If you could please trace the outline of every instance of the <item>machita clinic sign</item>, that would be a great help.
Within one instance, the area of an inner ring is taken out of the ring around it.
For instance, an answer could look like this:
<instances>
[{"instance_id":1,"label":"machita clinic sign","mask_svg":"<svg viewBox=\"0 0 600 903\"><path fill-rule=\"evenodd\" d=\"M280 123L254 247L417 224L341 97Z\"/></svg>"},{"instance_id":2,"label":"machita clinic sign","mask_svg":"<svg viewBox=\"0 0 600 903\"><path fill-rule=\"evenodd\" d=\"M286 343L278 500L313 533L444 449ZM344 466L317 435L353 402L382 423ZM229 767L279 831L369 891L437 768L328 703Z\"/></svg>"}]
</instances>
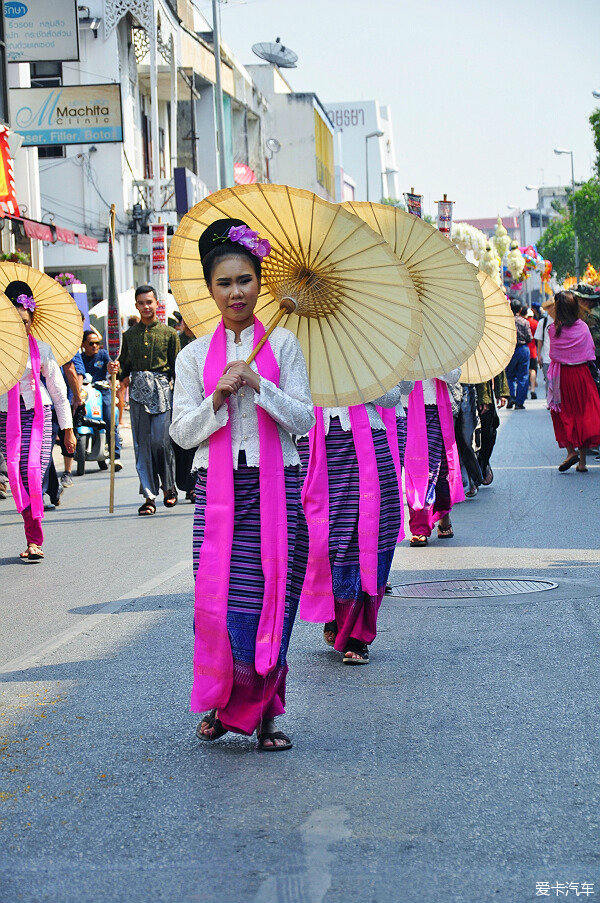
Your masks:
<instances>
[{"instance_id":1,"label":"machita clinic sign","mask_svg":"<svg viewBox=\"0 0 600 903\"><path fill-rule=\"evenodd\" d=\"M8 62L75 61L79 59L79 41L77 0L3 0L5 24L5 37Z\"/></svg>"},{"instance_id":2,"label":"machita clinic sign","mask_svg":"<svg viewBox=\"0 0 600 903\"><path fill-rule=\"evenodd\" d=\"M116 84L91 85L33 88L14 88L9 90L11 127L23 137L23 146L35 146L119 142L123 141L120 85Z\"/></svg>"}]
</instances>

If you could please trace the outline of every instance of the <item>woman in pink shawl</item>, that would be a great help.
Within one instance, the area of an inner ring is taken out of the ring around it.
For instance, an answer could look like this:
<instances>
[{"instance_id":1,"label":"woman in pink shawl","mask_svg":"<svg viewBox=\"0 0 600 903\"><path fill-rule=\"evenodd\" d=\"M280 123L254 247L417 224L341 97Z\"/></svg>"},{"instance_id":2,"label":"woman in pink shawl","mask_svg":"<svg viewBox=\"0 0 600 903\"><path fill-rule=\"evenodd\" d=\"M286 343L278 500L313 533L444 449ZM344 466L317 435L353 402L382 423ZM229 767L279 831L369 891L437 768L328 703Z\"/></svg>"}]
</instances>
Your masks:
<instances>
[{"instance_id":1,"label":"woman in pink shawl","mask_svg":"<svg viewBox=\"0 0 600 903\"><path fill-rule=\"evenodd\" d=\"M36 317L36 304L28 283L16 281L6 286L5 293L13 303L22 317L29 339L29 355L25 371L19 383L6 394L0 397L0 450L6 455L10 487L17 509L23 517L27 548L19 556L25 561L38 561L44 558L42 520L44 516L42 478L50 460L52 448L52 422L51 407L53 402L60 427L65 430L65 448L72 454L75 450L75 440L71 410L63 377L49 345L36 339L31 332ZM41 376L45 381L45 386L41 382Z\"/></svg>"},{"instance_id":2,"label":"woman in pink shawl","mask_svg":"<svg viewBox=\"0 0 600 903\"><path fill-rule=\"evenodd\" d=\"M306 563L295 552L297 526L302 517L299 457L292 436L306 432L315 423L306 366L298 341L288 330L276 327L250 366L245 362L266 331L253 315L261 285L261 259L270 252L270 245L240 220L224 219L214 222L198 239L205 281L223 319L215 331L188 344L177 357L171 436L182 449L197 448L192 469L197 471L193 542L195 580L194 663L191 710L206 713L195 731L200 740L214 741L229 731L247 735L257 732L259 750L280 751L292 748L290 737L275 728L274 718L285 712L286 656Z\"/></svg>"},{"instance_id":3,"label":"woman in pink shawl","mask_svg":"<svg viewBox=\"0 0 600 903\"><path fill-rule=\"evenodd\" d=\"M581 318L578 298L570 292L560 292L555 295L555 319L548 329L550 344L550 364L548 372L547 405L551 412L556 439L559 446L566 449L567 456L557 469L564 473L575 464L577 472L586 473L586 449L600 444L600 398L588 364L595 366L595 351L593 339L588 326Z\"/></svg>"}]
</instances>

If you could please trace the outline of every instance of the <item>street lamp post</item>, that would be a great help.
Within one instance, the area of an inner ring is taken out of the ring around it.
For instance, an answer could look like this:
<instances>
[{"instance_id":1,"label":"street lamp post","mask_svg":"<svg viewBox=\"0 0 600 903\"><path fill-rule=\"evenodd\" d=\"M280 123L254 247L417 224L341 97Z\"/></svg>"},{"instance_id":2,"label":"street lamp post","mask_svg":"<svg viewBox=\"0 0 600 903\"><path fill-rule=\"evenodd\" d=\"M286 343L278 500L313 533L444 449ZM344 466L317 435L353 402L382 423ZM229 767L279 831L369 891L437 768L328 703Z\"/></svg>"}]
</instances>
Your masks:
<instances>
[{"instance_id":1,"label":"street lamp post","mask_svg":"<svg viewBox=\"0 0 600 903\"><path fill-rule=\"evenodd\" d=\"M560 148L554 148L554 152L556 155L569 154L571 158L572 191L573 195L573 214L572 218L573 222L574 242L575 268L575 274L577 282L579 282L580 275L579 254L578 236L576 231L575 222L576 207L575 194L574 165L573 151Z\"/></svg>"},{"instance_id":2,"label":"street lamp post","mask_svg":"<svg viewBox=\"0 0 600 903\"><path fill-rule=\"evenodd\" d=\"M220 0L212 0L213 24L213 42L216 72L216 103L218 143L219 178L218 183L220 189L227 187L227 171L225 153L224 119L223 96L221 80L220 28Z\"/></svg>"},{"instance_id":3,"label":"street lamp post","mask_svg":"<svg viewBox=\"0 0 600 903\"><path fill-rule=\"evenodd\" d=\"M540 237L541 239L543 229L542 222L542 204L541 199L540 186L532 185L526 185L525 187L527 191L533 190L538 192L538 215L539 223ZM531 291L528 294L528 301L530 307L531 305ZM540 297L542 297L542 291L543 287L540 280Z\"/></svg>"},{"instance_id":4,"label":"street lamp post","mask_svg":"<svg viewBox=\"0 0 600 903\"><path fill-rule=\"evenodd\" d=\"M384 133L381 131L375 131L370 133L365 136L365 155L366 177L366 197L367 203L369 200L369 176L368 153L368 143L369 139L374 138L378 138L382 137Z\"/></svg>"}]
</instances>

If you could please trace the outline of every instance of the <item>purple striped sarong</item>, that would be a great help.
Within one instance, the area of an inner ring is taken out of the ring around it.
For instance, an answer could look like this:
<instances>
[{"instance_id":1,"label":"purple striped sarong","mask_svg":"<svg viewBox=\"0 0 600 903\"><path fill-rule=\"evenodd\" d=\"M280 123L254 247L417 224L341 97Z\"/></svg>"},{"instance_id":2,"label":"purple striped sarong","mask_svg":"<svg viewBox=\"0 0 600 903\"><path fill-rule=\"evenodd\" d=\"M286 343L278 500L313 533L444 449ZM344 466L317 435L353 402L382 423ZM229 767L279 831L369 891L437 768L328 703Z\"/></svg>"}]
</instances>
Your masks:
<instances>
[{"instance_id":1,"label":"purple striped sarong","mask_svg":"<svg viewBox=\"0 0 600 903\"><path fill-rule=\"evenodd\" d=\"M325 439L329 484L329 555L331 564L335 613L338 632L335 647L341 652L350 637L369 644L375 639L378 612L389 574L400 527L400 504L397 476L385 430L373 430L373 438L379 476L381 493L378 551L377 595L370 595L364 592L361 585L358 531L359 507L359 471L352 431L343 431L338 417L330 419L329 431ZM309 449L308 436L298 440L298 449L305 473L308 465ZM308 552L308 536L305 524L300 525L297 544L305 557Z\"/></svg>"},{"instance_id":2,"label":"purple striped sarong","mask_svg":"<svg viewBox=\"0 0 600 903\"><path fill-rule=\"evenodd\" d=\"M29 451L34 415L34 409L27 410L21 397L20 405L21 437L20 472L24 487L29 495L28 468ZM44 416L43 435L41 453L41 473L43 477L49 463L52 450L52 409L50 405L44 405ZM33 542L41 546L43 542L43 533L41 525L41 519L34 519L31 514L31 508L27 507L22 513L28 543ZM6 456L6 432L7 412L0 412L0 450Z\"/></svg>"},{"instance_id":3,"label":"purple striped sarong","mask_svg":"<svg viewBox=\"0 0 600 903\"><path fill-rule=\"evenodd\" d=\"M233 684L230 698L226 706L219 708L218 715L226 730L251 735L262 720L285 713L285 688L288 669L286 656L306 568L307 557L305 551L296 548L296 535L299 522L304 520L300 498L301 478L299 467L284 467L288 532L288 567L285 615L280 653L276 667L264 678L258 674L254 666L257 629L262 608L264 585L261 554L259 468L243 464L233 471L234 487L234 523L227 616L227 626L233 657ZM193 532L193 565L195 579L205 526L207 470L202 469L198 472Z\"/></svg>"},{"instance_id":4,"label":"purple striped sarong","mask_svg":"<svg viewBox=\"0 0 600 903\"><path fill-rule=\"evenodd\" d=\"M450 489L448 476L448 467L437 405L425 405L425 417L427 434L429 469L425 508L420 510L409 508L409 526L412 534L430 536L435 522L451 510ZM401 464L403 468L406 445L407 425L407 417L397 418L398 440Z\"/></svg>"}]
</instances>

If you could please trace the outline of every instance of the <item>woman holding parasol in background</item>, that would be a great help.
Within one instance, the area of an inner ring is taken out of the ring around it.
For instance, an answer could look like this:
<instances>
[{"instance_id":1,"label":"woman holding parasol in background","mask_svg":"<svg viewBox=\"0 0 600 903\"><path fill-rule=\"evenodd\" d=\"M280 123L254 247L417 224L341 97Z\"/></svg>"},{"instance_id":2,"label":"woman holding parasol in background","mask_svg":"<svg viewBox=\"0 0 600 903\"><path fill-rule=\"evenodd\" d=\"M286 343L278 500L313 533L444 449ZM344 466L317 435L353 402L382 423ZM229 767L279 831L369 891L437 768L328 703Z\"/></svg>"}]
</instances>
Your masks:
<instances>
[{"instance_id":1,"label":"woman holding parasol in background","mask_svg":"<svg viewBox=\"0 0 600 903\"><path fill-rule=\"evenodd\" d=\"M0 398L0 447L7 459L10 486L17 508L23 517L27 547L20 555L22 560L37 561L44 558L42 520L44 515L42 488L42 477L50 459L52 448L51 404L54 404L60 427L65 430L65 446L69 452L74 452L75 446L71 408L67 398L66 386L49 342L40 340L41 335L48 339L55 337L58 347L63 354L62 363L70 358L80 343L82 330L80 314L70 295L50 277L22 265L5 264L1 267L0 280L1 288L16 308L22 320L28 337L29 353L24 373L19 382ZM11 274L24 277L20 279L10 279Z\"/></svg>"},{"instance_id":2,"label":"woman holding parasol in background","mask_svg":"<svg viewBox=\"0 0 600 903\"><path fill-rule=\"evenodd\" d=\"M196 582L194 674L192 711L210 710L198 726L197 737L211 742L229 731L250 735L256 730L260 750L279 751L291 748L290 737L275 729L274 718L284 712L287 648L296 612L297 598L292 592L296 530L301 511L299 458L291 435L307 433L314 421L305 361L296 337L282 327L275 328L250 365L245 362L266 332L254 313L261 286L261 262L271 247L241 220L228 218L215 221L201 234L198 244L206 285L223 318L214 332L189 344L178 356L171 437L183 448L198 447L193 466L198 471L193 545Z\"/></svg>"}]
</instances>

